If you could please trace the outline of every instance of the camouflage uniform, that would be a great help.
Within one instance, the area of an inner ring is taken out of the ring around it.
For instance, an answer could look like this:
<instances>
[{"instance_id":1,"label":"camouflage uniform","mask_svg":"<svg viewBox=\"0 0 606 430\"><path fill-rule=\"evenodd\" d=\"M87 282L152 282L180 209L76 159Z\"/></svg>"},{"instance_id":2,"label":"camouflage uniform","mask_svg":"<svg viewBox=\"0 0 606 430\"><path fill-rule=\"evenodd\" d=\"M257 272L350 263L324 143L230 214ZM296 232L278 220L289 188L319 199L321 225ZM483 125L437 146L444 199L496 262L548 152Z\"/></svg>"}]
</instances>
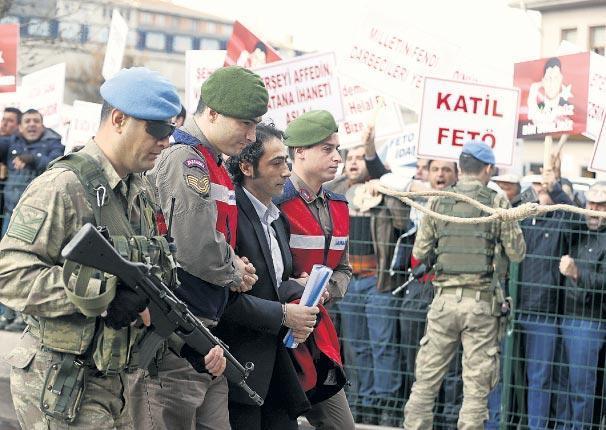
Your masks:
<instances>
[{"instance_id":1,"label":"camouflage uniform","mask_svg":"<svg viewBox=\"0 0 606 430\"><path fill-rule=\"evenodd\" d=\"M499 376L499 349L498 335L500 306L495 309L493 273L477 273L442 274L438 271L434 284L438 288L427 317L426 335L421 340L416 362L415 382L404 412L406 429L431 429L433 424L433 410L436 396L459 343L463 346L463 372L464 398L458 421L458 429L484 429L484 421L488 418L487 397L493 387L497 384ZM525 243L518 222L492 222L492 239L503 260L518 262L525 256ZM414 258L426 261L431 260L442 244L445 223L427 215L421 222L413 250ZM491 193L493 207L508 208L510 204L505 197L488 190L478 179L463 177L451 190L469 195L479 192ZM440 199L433 199L430 203L430 208L437 209ZM457 256L456 250L450 254ZM498 259L492 257L493 264Z\"/></svg>"},{"instance_id":2,"label":"camouflage uniform","mask_svg":"<svg viewBox=\"0 0 606 430\"><path fill-rule=\"evenodd\" d=\"M85 189L75 173L64 167L57 166L45 172L33 181L24 193L13 214L8 231L0 243L0 299L2 303L24 313L28 326L19 345L5 357L12 367L10 380L13 400L20 425L26 429L100 429L133 428L127 411L125 375L121 372L105 375L98 370L92 362L85 360L84 376L86 381L78 414L73 422L69 423L50 417L42 411L45 407L40 396L46 391L45 376L51 366L61 362L66 354L48 346L45 340L49 337L67 344L80 341L82 351L86 351L92 340L92 332L87 337L76 322L82 322L81 326L94 327L95 319L85 317L68 297L64 286L61 250L80 228L87 222L95 223L93 209L88 202ZM139 175L133 174L122 180L98 146L92 140L82 151L98 163L110 188L107 192L110 199L118 199L135 233L149 236L154 229L153 220L147 206L141 203L147 193L145 183ZM102 281L91 278L87 288L87 297L99 294ZM90 330L99 332L104 323L97 320L97 329ZM48 328L53 324L60 329L53 330Z\"/></svg>"}]
</instances>

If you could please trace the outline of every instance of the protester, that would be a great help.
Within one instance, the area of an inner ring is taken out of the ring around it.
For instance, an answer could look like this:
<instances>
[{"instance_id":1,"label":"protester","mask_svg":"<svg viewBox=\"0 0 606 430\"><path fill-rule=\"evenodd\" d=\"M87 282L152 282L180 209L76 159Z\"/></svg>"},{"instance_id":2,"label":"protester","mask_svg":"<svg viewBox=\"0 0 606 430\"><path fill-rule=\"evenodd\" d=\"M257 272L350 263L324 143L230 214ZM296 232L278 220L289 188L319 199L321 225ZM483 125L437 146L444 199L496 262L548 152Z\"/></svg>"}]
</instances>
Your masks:
<instances>
[{"instance_id":1,"label":"protester","mask_svg":"<svg viewBox=\"0 0 606 430\"><path fill-rule=\"evenodd\" d=\"M576 230L571 232L569 252L561 257L559 263L559 272L565 276L563 315L561 322L561 329L567 359L569 386L568 394L570 415L566 417L565 422L580 423L585 427L592 424L599 355L606 339L606 328L603 321L606 316L606 303L604 291L606 284L606 218L584 215L585 224L580 224ZM587 209L606 212L606 182L596 182L586 193Z\"/></svg>"},{"instance_id":2,"label":"protester","mask_svg":"<svg viewBox=\"0 0 606 430\"><path fill-rule=\"evenodd\" d=\"M521 190L520 179L518 175L512 174L504 174L502 175L494 176L490 179L494 182L502 189L506 196L509 202L515 207L516 199L520 194Z\"/></svg>"},{"instance_id":3,"label":"protester","mask_svg":"<svg viewBox=\"0 0 606 430\"><path fill-rule=\"evenodd\" d=\"M462 224L450 224L438 219L423 217L413 251L414 257L435 268L436 277L433 282L438 289L427 317L427 329L417 356L415 380L410 397L405 408L405 429L428 429L432 427L434 402L443 378L459 344L463 344L463 372L464 396L458 422L458 428L482 429L488 416L487 397L498 381L498 337L499 319L491 312L493 300L503 301L493 286L494 273L490 269L494 259L507 258L517 262L524 258L525 246L521 231L517 223L506 222L488 223L482 226L484 231L492 234L478 233L476 225ZM486 186L495 164L494 154L487 144L472 141L464 145L459 162L461 176L453 191L462 193L493 207L507 208L510 204ZM467 217L482 211L471 210L470 204L442 198L431 201L430 207L439 213ZM504 250L495 255L495 247L498 243Z\"/></svg>"},{"instance_id":4,"label":"protester","mask_svg":"<svg viewBox=\"0 0 606 430\"><path fill-rule=\"evenodd\" d=\"M230 352L242 362L253 362L255 367L247 382L265 401L262 407L255 404L244 391L235 386L230 386L229 397L229 416L232 430L257 430L266 429L285 430L298 428L297 417L309 410L311 406L299 382L295 368L283 342L287 328L293 329L298 342L303 343L312 331L319 311L318 307L306 307L300 304L280 303L284 290L291 288L300 289L307 279L291 280L292 262L285 222L271 199L282 194L284 184L290 173L287 163L287 152L282 140L282 132L270 125L260 124L256 130L256 141L245 147L239 155L229 157L228 168L234 181L238 214L238 230L235 252L240 255L246 255L256 269L259 280L247 294L231 293L228 304L215 333L230 346Z\"/></svg>"},{"instance_id":5,"label":"protester","mask_svg":"<svg viewBox=\"0 0 606 430\"><path fill-rule=\"evenodd\" d=\"M250 290L257 280L254 267L246 258L240 258L234 251L237 235L237 211L233 184L223 163L223 155L236 156L246 145L255 141L255 130L260 118L267 110L268 92L259 76L238 66L217 69L203 84L197 110L173 136L175 143L163 151L148 176L155 189L159 204L166 221L172 220L171 232L176 248L180 286L175 292L207 327L215 327L224 311L230 291L239 293ZM147 429L155 425L165 428L229 429L228 386L225 378L199 373L199 366L192 366L191 355L196 353L186 345L180 352L178 345L169 345L149 372L140 371L131 377L132 414L137 428Z\"/></svg>"},{"instance_id":6,"label":"protester","mask_svg":"<svg viewBox=\"0 0 606 430\"><path fill-rule=\"evenodd\" d=\"M22 113L19 109L12 107L6 107L4 110L3 116L0 122L0 137L13 135L18 129L21 119Z\"/></svg>"}]
</instances>

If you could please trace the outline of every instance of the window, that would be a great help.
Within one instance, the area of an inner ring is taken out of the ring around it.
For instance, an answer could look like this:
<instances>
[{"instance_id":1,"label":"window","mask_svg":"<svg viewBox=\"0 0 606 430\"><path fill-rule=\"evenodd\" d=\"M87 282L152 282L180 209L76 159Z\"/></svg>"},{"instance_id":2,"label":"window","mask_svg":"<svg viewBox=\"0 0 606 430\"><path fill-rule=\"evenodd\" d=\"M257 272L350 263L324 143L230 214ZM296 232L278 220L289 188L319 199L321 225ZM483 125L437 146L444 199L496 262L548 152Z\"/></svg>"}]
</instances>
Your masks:
<instances>
[{"instance_id":1,"label":"window","mask_svg":"<svg viewBox=\"0 0 606 430\"><path fill-rule=\"evenodd\" d=\"M0 19L0 24L19 24L19 18L15 16L6 16Z\"/></svg>"},{"instance_id":2,"label":"window","mask_svg":"<svg viewBox=\"0 0 606 430\"><path fill-rule=\"evenodd\" d=\"M169 21L168 17L166 15L160 14L156 14L155 17L155 25L157 25L159 27L163 27L167 25L171 25L166 21Z\"/></svg>"},{"instance_id":3,"label":"window","mask_svg":"<svg viewBox=\"0 0 606 430\"><path fill-rule=\"evenodd\" d=\"M575 28L569 28L567 29L562 29L561 32L561 41L567 41L576 44L577 42L577 29Z\"/></svg>"},{"instance_id":4,"label":"window","mask_svg":"<svg viewBox=\"0 0 606 430\"><path fill-rule=\"evenodd\" d=\"M173 37L173 51L178 52L185 52L185 51L193 49L193 41L192 37L177 35Z\"/></svg>"},{"instance_id":5,"label":"window","mask_svg":"<svg viewBox=\"0 0 606 430\"><path fill-rule=\"evenodd\" d=\"M75 41L80 39L81 27L79 23L71 22L59 22L59 34L61 39Z\"/></svg>"},{"instance_id":6,"label":"window","mask_svg":"<svg viewBox=\"0 0 606 430\"><path fill-rule=\"evenodd\" d=\"M27 31L29 35L34 36L38 36L43 37L50 36L51 32L50 23L48 20L44 20L35 18L29 20L27 27Z\"/></svg>"},{"instance_id":7,"label":"window","mask_svg":"<svg viewBox=\"0 0 606 430\"><path fill-rule=\"evenodd\" d=\"M217 30L217 26L216 23L212 22L207 22L206 27L206 32L210 34L214 34Z\"/></svg>"},{"instance_id":8,"label":"window","mask_svg":"<svg viewBox=\"0 0 606 430\"><path fill-rule=\"evenodd\" d=\"M221 49L220 47L220 43L218 40L214 39L207 39L203 38L201 39L200 40L200 49L202 50L206 49L210 50L214 50Z\"/></svg>"},{"instance_id":9,"label":"window","mask_svg":"<svg viewBox=\"0 0 606 430\"><path fill-rule=\"evenodd\" d=\"M606 26L598 26L590 28L590 44L589 46L590 50L599 54L604 55L606 46Z\"/></svg>"},{"instance_id":10,"label":"window","mask_svg":"<svg viewBox=\"0 0 606 430\"><path fill-rule=\"evenodd\" d=\"M109 31L109 27L96 25L91 25L89 28L89 38L88 36L89 41L102 44L107 43L108 39Z\"/></svg>"},{"instance_id":11,"label":"window","mask_svg":"<svg viewBox=\"0 0 606 430\"><path fill-rule=\"evenodd\" d=\"M153 14L146 12L141 12L140 15L140 23L142 24L146 24L148 25L153 24L154 20L154 18Z\"/></svg>"},{"instance_id":12,"label":"window","mask_svg":"<svg viewBox=\"0 0 606 430\"><path fill-rule=\"evenodd\" d=\"M162 33L148 32L145 38L145 48L155 50L165 50L166 44L166 35Z\"/></svg>"}]
</instances>

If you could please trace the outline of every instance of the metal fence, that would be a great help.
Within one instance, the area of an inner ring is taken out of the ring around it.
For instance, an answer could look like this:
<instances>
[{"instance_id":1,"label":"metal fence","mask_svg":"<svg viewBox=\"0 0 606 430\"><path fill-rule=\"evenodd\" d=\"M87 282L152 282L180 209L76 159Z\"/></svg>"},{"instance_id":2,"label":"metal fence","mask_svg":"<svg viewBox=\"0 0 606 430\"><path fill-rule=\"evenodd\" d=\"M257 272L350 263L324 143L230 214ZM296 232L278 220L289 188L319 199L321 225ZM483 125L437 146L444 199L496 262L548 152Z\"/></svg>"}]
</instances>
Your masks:
<instances>
[{"instance_id":1,"label":"metal fence","mask_svg":"<svg viewBox=\"0 0 606 430\"><path fill-rule=\"evenodd\" d=\"M606 298L603 293L606 282L606 262L600 259L606 251L597 237L606 237L606 231L588 233L584 218L562 213L556 215L526 220L522 225L528 248L525 260L519 264L511 264L508 276L504 283L515 304L512 323L502 343L501 364L502 382L489 396L490 419L485 425L485 429L528 428L589 429L606 428L606 385L604 379L606 324L604 317ZM414 361L419 342L425 331L426 306L431 297L431 285L416 281L404 295L376 294L372 278L354 278L346 297L333 305L331 311L339 331L345 365L350 383L346 390L351 407L358 422L400 427L403 420L403 407L408 398L414 378ZM436 402L434 429L455 429L463 392L461 373L461 353L452 362ZM560 258L569 253L584 273L577 283L571 283L559 270ZM401 272L396 274L402 281L407 277Z\"/></svg>"}]
</instances>

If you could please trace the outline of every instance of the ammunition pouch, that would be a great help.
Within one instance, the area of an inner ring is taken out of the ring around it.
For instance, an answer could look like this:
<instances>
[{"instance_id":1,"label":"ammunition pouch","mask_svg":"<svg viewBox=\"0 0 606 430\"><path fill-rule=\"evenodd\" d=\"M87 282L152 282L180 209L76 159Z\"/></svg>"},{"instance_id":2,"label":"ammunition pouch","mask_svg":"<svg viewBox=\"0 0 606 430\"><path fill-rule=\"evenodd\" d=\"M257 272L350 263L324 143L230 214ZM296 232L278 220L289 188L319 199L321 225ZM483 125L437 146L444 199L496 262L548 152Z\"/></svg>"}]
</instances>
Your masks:
<instances>
[{"instance_id":1,"label":"ammunition pouch","mask_svg":"<svg viewBox=\"0 0 606 430\"><path fill-rule=\"evenodd\" d=\"M34 337L38 338L44 347L55 351L69 354L80 355L86 352L94 337L95 333L95 318L90 318L77 314L55 318L43 318L35 319L31 317L27 317L27 322Z\"/></svg>"},{"instance_id":2,"label":"ammunition pouch","mask_svg":"<svg viewBox=\"0 0 606 430\"><path fill-rule=\"evenodd\" d=\"M63 354L62 361L53 363L47 371L40 402L40 410L45 414L55 419L70 423L74 421L78 412L83 395L86 383L86 376L88 369L74 354Z\"/></svg>"}]
</instances>

